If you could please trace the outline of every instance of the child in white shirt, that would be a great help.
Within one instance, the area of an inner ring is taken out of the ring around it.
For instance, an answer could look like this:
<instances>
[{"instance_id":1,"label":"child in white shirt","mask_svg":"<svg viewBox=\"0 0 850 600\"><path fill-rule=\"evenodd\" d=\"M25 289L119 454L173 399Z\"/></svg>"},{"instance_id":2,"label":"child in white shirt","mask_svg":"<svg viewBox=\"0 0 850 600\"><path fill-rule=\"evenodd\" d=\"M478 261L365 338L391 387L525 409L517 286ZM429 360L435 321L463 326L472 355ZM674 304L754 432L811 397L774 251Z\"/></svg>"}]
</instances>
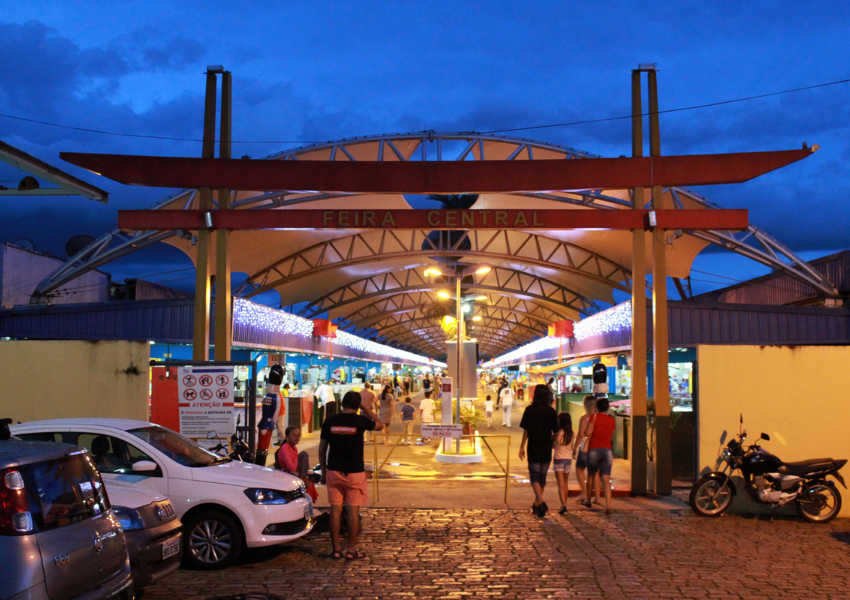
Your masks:
<instances>
[{"instance_id":1,"label":"child in white shirt","mask_svg":"<svg viewBox=\"0 0 850 600\"><path fill-rule=\"evenodd\" d=\"M485 414L487 422L488 427L492 427L492 417L494 405L490 395L487 395L485 402Z\"/></svg>"}]
</instances>

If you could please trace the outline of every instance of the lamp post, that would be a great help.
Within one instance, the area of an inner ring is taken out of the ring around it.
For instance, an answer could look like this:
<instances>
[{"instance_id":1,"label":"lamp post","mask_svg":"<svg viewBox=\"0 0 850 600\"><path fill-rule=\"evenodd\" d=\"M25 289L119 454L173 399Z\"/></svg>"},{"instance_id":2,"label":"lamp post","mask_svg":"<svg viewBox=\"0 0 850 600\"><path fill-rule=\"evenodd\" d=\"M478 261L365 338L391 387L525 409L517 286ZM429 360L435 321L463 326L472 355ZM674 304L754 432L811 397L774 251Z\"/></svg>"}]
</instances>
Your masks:
<instances>
[{"instance_id":1,"label":"lamp post","mask_svg":"<svg viewBox=\"0 0 850 600\"><path fill-rule=\"evenodd\" d=\"M456 287L454 299L456 300L456 369L457 373L456 394L456 424L460 424L462 389L462 367L464 332L463 305L461 290L461 281L464 276L475 274L487 274L492 268L485 265L471 265L463 268L463 265L457 265L455 271L455 279ZM442 275L438 269L429 268L424 272L427 274ZM460 439L458 438L456 445L456 452L460 454ZM452 298L447 294L439 294L445 298Z\"/></svg>"}]
</instances>

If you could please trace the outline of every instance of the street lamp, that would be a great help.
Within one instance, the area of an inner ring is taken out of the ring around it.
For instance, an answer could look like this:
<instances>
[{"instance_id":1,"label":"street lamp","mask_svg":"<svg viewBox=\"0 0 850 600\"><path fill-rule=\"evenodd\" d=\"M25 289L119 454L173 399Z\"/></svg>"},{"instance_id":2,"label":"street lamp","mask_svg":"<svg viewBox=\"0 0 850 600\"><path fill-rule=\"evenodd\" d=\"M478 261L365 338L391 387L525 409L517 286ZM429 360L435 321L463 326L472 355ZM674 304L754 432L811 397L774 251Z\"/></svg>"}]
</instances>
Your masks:
<instances>
[{"instance_id":1,"label":"street lamp","mask_svg":"<svg viewBox=\"0 0 850 600\"><path fill-rule=\"evenodd\" d=\"M461 281L464 276L476 274L485 274L493 270L487 265L470 265L465 268L458 265L455 270L455 279L456 287L455 296L451 296L447 291L438 291L437 296L442 299L453 299L457 300L456 315L456 329L457 333L456 346L457 393L456 400L456 423L460 423L461 402L462 394L462 365L464 333L464 325L463 312L471 312L471 306L462 301L467 300L486 300L487 296L477 296L464 299L461 294ZM425 271L426 274L442 274L439 270L430 268ZM458 453L460 452L460 440L458 439L456 448ZM476 321L482 319L479 317L472 317Z\"/></svg>"}]
</instances>

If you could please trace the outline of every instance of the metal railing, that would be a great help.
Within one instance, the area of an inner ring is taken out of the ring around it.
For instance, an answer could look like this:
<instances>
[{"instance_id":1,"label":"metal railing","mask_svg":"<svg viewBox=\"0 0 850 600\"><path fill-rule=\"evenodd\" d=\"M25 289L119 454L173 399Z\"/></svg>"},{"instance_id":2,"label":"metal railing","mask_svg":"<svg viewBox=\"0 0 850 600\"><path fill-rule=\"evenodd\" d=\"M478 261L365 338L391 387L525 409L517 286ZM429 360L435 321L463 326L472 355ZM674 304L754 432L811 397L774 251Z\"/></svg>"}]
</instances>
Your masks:
<instances>
[{"instance_id":1,"label":"metal railing","mask_svg":"<svg viewBox=\"0 0 850 600\"><path fill-rule=\"evenodd\" d=\"M474 439L481 439L494 458L504 476L505 482L505 489L504 502L510 509L509 498L511 435L507 434L476 434L461 435L461 439L467 439L474 443ZM388 435L391 440L395 436L395 442L391 446L387 455L379 465L377 436L380 432L372 432L374 436L373 443L372 496L372 506L380 501L380 492L379 475L397 447L403 438L411 436L404 433ZM493 448L487 440L489 438L507 438L507 454L504 465Z\"/></svg>"}]
</instances>

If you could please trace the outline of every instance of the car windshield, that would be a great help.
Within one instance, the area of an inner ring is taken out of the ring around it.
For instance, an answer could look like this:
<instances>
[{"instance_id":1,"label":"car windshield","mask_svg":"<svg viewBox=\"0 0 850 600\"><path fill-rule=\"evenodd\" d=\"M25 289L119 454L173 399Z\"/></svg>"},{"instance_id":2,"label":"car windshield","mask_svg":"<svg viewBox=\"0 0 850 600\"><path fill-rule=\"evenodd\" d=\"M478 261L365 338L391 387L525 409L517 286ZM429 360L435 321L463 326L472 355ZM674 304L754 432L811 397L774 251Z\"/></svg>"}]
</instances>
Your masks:
<instances>
[{"instance_id":1,"label":"car windshield","mask_svg":"<svg viewBox=\"0 0 850 600\"><path fill-rule=\"evenodd\" d=\"M221 462L220 457L206 450L193 441L169 429L159 426L151 426L128 431L133 435L149 444L179 464L190 467L202 467Z\"/></svg>"}]
</instances>

